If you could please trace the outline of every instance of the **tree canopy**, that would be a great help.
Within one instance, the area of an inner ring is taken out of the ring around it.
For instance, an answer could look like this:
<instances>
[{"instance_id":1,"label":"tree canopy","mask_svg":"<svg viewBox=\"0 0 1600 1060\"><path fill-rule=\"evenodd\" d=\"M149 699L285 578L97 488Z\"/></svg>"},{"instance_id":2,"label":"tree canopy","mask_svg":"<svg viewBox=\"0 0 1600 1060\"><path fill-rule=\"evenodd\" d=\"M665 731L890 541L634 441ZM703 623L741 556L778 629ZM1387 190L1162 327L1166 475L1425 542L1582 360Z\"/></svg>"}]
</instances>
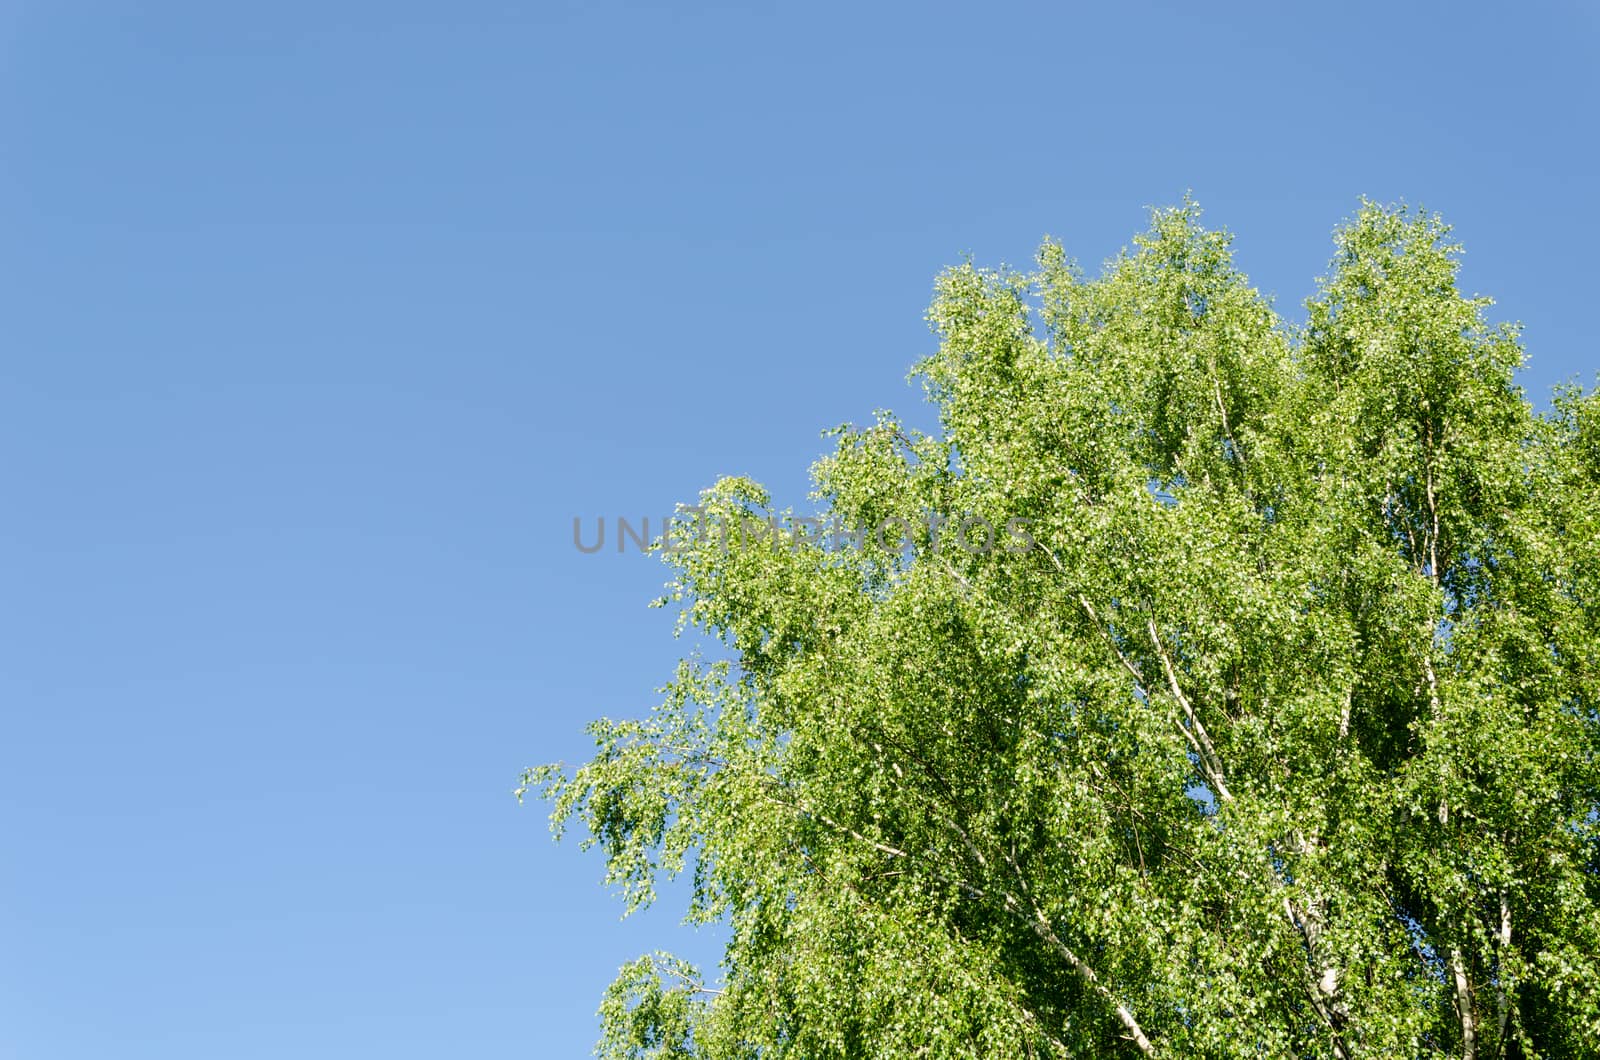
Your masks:
<instances>
[{"instance_id":1,"label":"tree canopy","mask_svg":"<svg viewBox=\"0 0 1600 1060\"><path fill-rule=\"evenodd\" d=\"M602 1001L602 1058L1207 1057L1600 1056L1600 560L1600 399L1573 385L1536 411L1517 385L1521 340L1457 287L1459 250L1436 215L1367 203L1335 236L1336 253L1301 325L1283 320L1232 263L1229 240L1188 203L1154 213L1151 228L1093 278L1047 240L1030 272L959 265L940 275L928 316L940 345L913 370L939 411L939 430L924 435L890 414L835 432L836 447L813 468L816 502L847 527L904 527L909 538L698 533L789 518L750 480L718 481L660 550L674 575L664 602L719 647L684 659L651 715L595 722L592 761L530 769L522 785L553 801L553 826L581 822L630 910L652 901L660 874L691 875L690 920L726 925L721 969L700 969L658 952L627 966ZM1026 524L1025 547L957 548L929 514Z\"/></svg>"}]
</instances>

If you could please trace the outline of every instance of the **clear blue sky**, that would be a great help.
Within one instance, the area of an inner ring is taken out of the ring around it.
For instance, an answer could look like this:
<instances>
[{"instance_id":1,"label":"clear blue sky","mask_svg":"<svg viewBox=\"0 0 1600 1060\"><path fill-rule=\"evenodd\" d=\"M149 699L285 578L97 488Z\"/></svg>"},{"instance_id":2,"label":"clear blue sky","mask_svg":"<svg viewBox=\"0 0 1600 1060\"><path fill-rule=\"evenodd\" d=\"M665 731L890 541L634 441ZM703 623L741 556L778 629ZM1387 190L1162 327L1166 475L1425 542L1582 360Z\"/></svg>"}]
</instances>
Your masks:
<instances>
[{"instance_id":1,"label":"clear blue sky","mask_svg":"<svg viewBox=\"0 0 1600 1060\"><path fill-rule=\"evenodd\" d=\"M1238 261L1293 315L1330 257L1329 231L1366 195L1439 209L1469 248L1464 281L1526 324L1530 392L1594 370L1596 94L1597 17L1580 3L1303 5L828 6L539 4L52 3L0 3L0 488L0 1059L585 1056L600 992L622 961L662 944L704 958L715 939L684 936L674 907L622 924L595 857L549 841L541 809L517 809L509 794L522 765L585 754L584 719L644 712L677 652L667 615L644 608L665 575L643 557L576 553L571 517L660 514L726 472L750 474L799 502L821 427L920 402L902 377L931 344L921 317L936 269L961 257L1025 263L1046 231L1092 267L1187 189L1237 238Z\"/></svg>"}]
</instances>

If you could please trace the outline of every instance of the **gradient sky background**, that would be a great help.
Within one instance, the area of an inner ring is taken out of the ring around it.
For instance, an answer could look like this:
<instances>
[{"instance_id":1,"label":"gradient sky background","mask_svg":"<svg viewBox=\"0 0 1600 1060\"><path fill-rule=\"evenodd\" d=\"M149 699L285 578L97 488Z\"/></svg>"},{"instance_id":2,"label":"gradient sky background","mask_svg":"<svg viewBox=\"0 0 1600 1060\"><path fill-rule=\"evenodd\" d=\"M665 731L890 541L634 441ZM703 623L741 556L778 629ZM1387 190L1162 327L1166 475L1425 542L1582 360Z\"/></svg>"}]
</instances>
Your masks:
<instances>
[{"instance_id":1,"label":"gradient sky background","mask_svg":"<svg viewBox=\"0 0 1600 1060\"><path fill-rule=\"evenodd\" d=\"M600 992L622 962L660 945L705 959L717 940L679 928L677 903L626 923L599 882L600 857L550 842L541 808L518 808L509 794L523 765L585 756L584 720L646 711L678 652L666 613L646 609L665 572L637 554L581 556L571 545L572 516L658 516L725 473L747 473L799 504L822 428L888 405L928 417L904 373L933 346L922 317L935 271L969 251L982 263L1025 263L1047 231L1093 268L1188 189L1237 240L1237 261L1294 317L1331 256L1330 232L1366 195L1439 209L1468 247L1464 286L1498 297L1497 317L1525 322L1530 395L1594 370L1596 93L1600 24L1582 4L1290 5L833 6L529 4L78 3L0 3L0 490L0 1057L36 1059L585 1056Z\"/></svg>"}]
</instances>

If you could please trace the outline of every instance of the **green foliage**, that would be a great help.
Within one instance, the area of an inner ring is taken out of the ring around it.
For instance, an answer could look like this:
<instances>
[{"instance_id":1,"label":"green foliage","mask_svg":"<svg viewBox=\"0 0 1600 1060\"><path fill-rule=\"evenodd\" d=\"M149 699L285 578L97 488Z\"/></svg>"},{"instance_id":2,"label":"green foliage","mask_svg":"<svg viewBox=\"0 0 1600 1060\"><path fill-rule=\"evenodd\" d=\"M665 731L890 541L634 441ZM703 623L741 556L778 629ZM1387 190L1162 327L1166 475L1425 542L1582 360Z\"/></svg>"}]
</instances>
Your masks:
<instances>
[{"instance_id":1,"label":"green foliage","mask_svg":"<svg viewBox=\"0 0 1600 1060\"><path fill-rule=\"evenodd\" d=\"M544 766L523 784L554 800L554 822L582 821L630 910L652 899L659 874L693 873L692 921L725 923L731 934L716 987L663 954L629 965L603 1001L603 1058L1231 1056L1595 1057L1600 1029L1600 512L1600 398L1570 387L1537 415L1513 381L1522 353L1514 330L1485 322L1486 302L1457 292L1457 249L1436 217L1366 204L1346 228L1302 330L1286 325L1231 264L1228 236L1203 229L1189 203L1155 215L1151 229L1091 280L1047 242L1031 274L957 267L940 276L929 315L941 347L915 369L942 416L938 437L920 436L884 413L869 427L836 431L836 450L815 467L816 499L850 526L945 513L1028 519L1037 547L1020 553L939 548L923 529L914 549L724 546L712 535L665 554L683 621L720 639L728 660L686 660L648 720L595 722L596 758L573 772ZM768 519L768 496L748 481L725 480L703 495L704 519Z\"/></svg>"}]
</instances>

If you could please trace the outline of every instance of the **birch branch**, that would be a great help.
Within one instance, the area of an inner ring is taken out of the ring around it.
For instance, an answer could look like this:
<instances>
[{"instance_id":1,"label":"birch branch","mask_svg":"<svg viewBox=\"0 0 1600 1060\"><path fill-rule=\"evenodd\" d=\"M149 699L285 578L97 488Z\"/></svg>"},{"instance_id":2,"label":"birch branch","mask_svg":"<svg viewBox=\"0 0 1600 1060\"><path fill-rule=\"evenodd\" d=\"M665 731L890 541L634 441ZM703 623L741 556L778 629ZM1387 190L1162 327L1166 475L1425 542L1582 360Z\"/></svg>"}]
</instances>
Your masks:
<instances>
[{"instance_id":1,"label":"birch branch","mask_svg":"<svg viewBox=\"0 0 1600 1060\"><path fill-rule=\"evenodd\" d=\"M1462 1033L1462 1060L1476 1060L1477 1051L1476 1021L1473 1009L1470 986L1460 948L1450 947L1449 952L1449 966L1453 983L1457 1010Z\"/></svg>"},{"instance_id":2,"label":"birch branch","mask_svg":"<svg viewBox=\"0 0 1600 1060\"><path fill-rule=\"evenodd\" d=\"M1183 692L1179 683L1175 669L1163 645L1153 618L1147 618L1147 627L1152 644L1163 666L1170 690L1186 717L1193 732L1203 766L1221 801L1232 802L1233 798L1224 781L1222 767L1213 745L1191 702Z\"/></svg>"}]
</instances>

